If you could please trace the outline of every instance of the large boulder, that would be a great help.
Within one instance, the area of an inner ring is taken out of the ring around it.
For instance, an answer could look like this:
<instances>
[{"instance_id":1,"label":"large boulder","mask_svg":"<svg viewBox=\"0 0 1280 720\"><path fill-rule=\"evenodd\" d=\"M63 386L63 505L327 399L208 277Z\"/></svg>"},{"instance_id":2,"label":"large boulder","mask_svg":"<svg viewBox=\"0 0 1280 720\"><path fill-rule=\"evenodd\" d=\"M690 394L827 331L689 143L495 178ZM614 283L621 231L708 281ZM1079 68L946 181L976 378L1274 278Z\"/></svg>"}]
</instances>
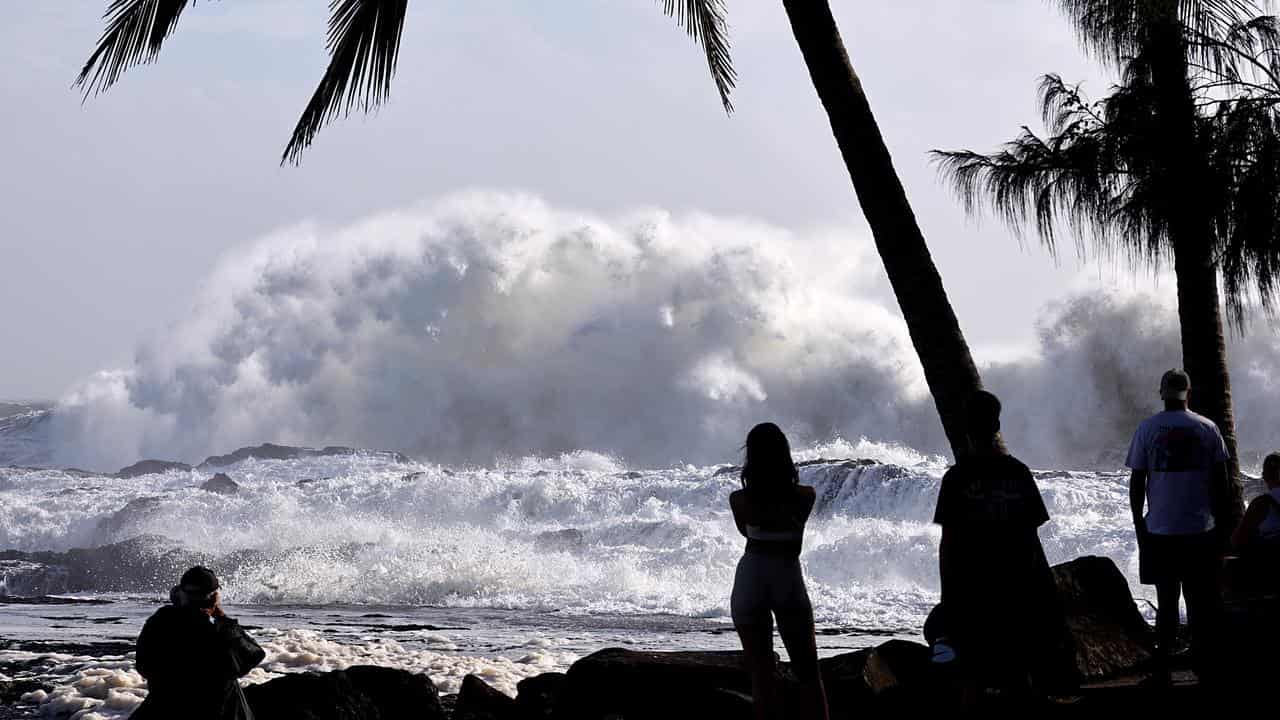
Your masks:
<instances>
[{"instance_id":1,"label":"large boulder","mask_svg":"<svg viewBox=\"0 0 1280 720\"><path fill-rule=\"evenodd\" d=\"M551 672L524 679L517 684L517 695L516 700L519 716L524 720L543 720L553 716L556 703L566 678L565 673Z\"/></svg>"},{"instance_id":2,"label":"large boulder","mask_svg":"<svg viewBox=\"0 0 1280 720\"><path fill-rule=\"evenodd\" d=\"M161 460L147 459L135 463L116 472L114 476L123 479L127 479L146 475L163 473L171 471L189 471L193 468L185 463Z\"/></svg>"},{"instance_id":3,"label":"large boulder","mask_svg":"<svg viewBox=\"0 0 1280 720\"><path fill-rule=\"evenodd\" d=\"M366 666L357 666L343 670L321 673L290 674L245 689L245 696L255 715L264 720L400 720L406 718L418 720L443 720L445 716L436 687L429 677L397 669Z\"/></svg>"},{"instance_id":4,"label":"large boulder","mask_svg":"<svg viewBox=\"0 0 1280 720\"><path fill-rule=\"evenodd\" d=\"M387 451L365 450L340 446L328 446L320 449L280 445L266 443L255 447L245 447L228 454L206 458L197 468L204 469L226 467L248 459L269 460L283 460L312 457L365 455L385 457L395 462L406 463L410 460L401 453Z\"/></svg>"},{"instance_id":5,"label":"large boulder","mask_svg":"<svg viewBox=\"0 0 1280 720\"><path fill-rule=\"evenodd\" d=\"M713 718L750 718L750 680L740 652L642 652L609 647L575 662L567 673L556 702L554 716L558 720L599 720L612 717L621 720L671 720Z\"/></svg>"},{"instance_id":6,"label":"large boulder","mask_svg":"<svg viewBox=\"0 0 1280 720\"><path fill-rule=\"evenodd\" d=\"M240 488L239 484L223 473L217 473L200 486L201 490L218 494L229 495L238 493Z\"/></svg>"},{"instance_id":7,"label":"large boulder","mask_svg":"<svg viewBox=\"0 0 1280 720\"><path fill-rule=\"evenodd\" d=\"M508 720L517 717L516 701L500 691L492 687L476 675L468 674L463 678L452 716L453 720Z\"/></svg>"},{"instance_id":8,"label":"large boulder","mask_svg":"<svg viewBox=\"0 0 1280 720\"><path fill-rule=\"evenodd\" d=\"M93 548L74 549L62 552L5 550L0 552L5 584L12 594L56 594L92 591L162 591L173 585L182 572L193 564L210 562L206 556L186 550L176 543L160 536L142 535L125 541Z\"/></svg>"},{"instance_id":9,"label":"large boulder","mask_svg":"<svg viewBox=\"0 0 1280 720\"><path fill-rule=\"evenodd\" d=\"M1109 558L1086 556L1053 567L1053 571L1069 626L1075 641L1077 666L1082 677L1087 681L1100 680L1133 671L1148 663L1152 657L1154 639L1151 629L1138 609L1125 577Z\"/></svg>"}]
</instances>

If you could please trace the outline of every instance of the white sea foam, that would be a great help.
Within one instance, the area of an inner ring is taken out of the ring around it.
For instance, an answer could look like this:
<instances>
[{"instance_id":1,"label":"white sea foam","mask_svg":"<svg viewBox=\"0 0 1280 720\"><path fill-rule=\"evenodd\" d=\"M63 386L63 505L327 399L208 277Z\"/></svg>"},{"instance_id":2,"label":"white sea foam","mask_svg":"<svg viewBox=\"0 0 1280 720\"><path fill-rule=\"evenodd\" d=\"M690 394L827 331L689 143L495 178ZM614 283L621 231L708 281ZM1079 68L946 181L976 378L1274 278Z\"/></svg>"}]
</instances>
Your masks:
<instances>
[{"instance_id":1,"label":"white sea foam","mask_svg":"<svg viewBox=\"0 0 1280 720\"><path fill-rule=\"evenodd\" d=\"M276 604L338 603L511 608L579 613L670 614L711 618L727 616L727 598L742 545L725 500L738 483L735 469L719 466L632 470L601 455L575 454L539 461L529 458L496 468L457 469L368 455L243 462L224 469L241 487L236 495L221 495L198 489L207 473L175 471L125 480L46 470L0 470L0 547L55 550L97 545L143 535L159 535L211 559L223 575L229 601ZM814 463L802 467L802 481L817 487L819 498L803 555L819 620L827 623L909 628L919 624L936 594L936 529L930 523L944 464L905 449L863 442L835 442L799 455L863 454L898 460L901 464ZM1135 569L1124 476L1115 472L1040 473L1039 482L1053 519L1041 532L1050 558L1058 562L1091 552L1109 555L1127 572ZM137 587L162 595L171 578L137 578ZM26 571L12 564L10 585Z\"/></svg>"},{"instance_id":2,"label":"white sea foam","mask_svg":"<svg viewBox=\"0 0 1280 720\"><path fill-rule=\"evenodd\" d=\"M546 672L564 671L577 656L555 650L554 643L543 639L530 639L528 649L511 657L484 657L455 654L449 638L438 635L424 638L429 648L416 650L391 639L374 638L361 643L337 643L312 630L255 630L255 635L266 653L266 659L242 680L245 685L261 683L286 673L341 670L359 665L395 668L429 676L443 694L457 692L464 676L474 674L500 691L514 697L519 680ZM38 690L24 695L22 701L38 707L42 717L72 720L112 720L128 717L147 696L146 680L135 670L132 653L126 656L99 658L60 654L43 656L52 662L40 677L58 682L51 691ZM3 660L20 660L32 653L4 652Z\"/></svg>"}]
</instances>

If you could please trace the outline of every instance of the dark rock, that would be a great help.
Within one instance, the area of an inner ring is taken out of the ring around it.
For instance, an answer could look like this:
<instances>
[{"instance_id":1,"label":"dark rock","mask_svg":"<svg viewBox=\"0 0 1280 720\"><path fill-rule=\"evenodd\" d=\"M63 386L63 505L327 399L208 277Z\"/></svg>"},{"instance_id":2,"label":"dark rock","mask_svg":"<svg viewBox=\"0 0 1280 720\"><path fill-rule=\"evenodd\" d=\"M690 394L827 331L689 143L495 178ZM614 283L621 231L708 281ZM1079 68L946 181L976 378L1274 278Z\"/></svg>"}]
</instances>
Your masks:
<instances>
[{"instance_id":1,"label":"dark rock","mask_svg":"<svg viewBox=\"0 0 1280 720\"><path fill-rule=\"evenodd\" d=\"M713 473L713 477L718 477L728 475L739 475L742 469L741 466L731 466L725 466L718 469Z\"/></svg>"},{"instance_id":2,"label":"dark rock","mask_svg":"<svg viewBox=\"0 0 1280 720\"><path fill-rule=\"evenodd\" d=\"M585 536L581 530L570 528L561 530L538 533L534 539L536 546L542 549L551 550L565 550L579 548L584 544Z\"/></svg>"},{"instance_id":3,"label":"dark rock","mask_svg":"<svg viewBox=\"0 0 1280 720\"><path fill-rule=\"evenodd\" d=\"M52 691L52 686L34 680L24 679L15 679L11 680L0 680L0 706L13 707L19 704L21 698L24 694L38 690Z\"/></svg>"},{"instance_id":4,"label":"dark rock","mask_svg":"<svg viewBox=\"0 0 1280 720\"><path fill-rule=\"evenodd\" d=\"M160 536L146 535L95 548L69 550L64 552L39 551L33 552L10 550L0 552L0 562L17 569L6 570L6 583L12 587L45 588L39 594L53 595L89 591L124 591L163 592L173 585L182 572L194 564L210 564L207 557L182 548L175 543Z\"/></svg>"},{"instance_id":5,"label":"dark rock","mask_svg":"<svg viewBox=\"0 0 1280 720\"><path fill-rule=\"evenodd\" d=\"M413 482L421 479L427 475L424 471L415 471L404 475L400 478L402 482Z\"/></svg>"},{"instance_id":6,"label":"dark rock","mask_svg":"<svg viewBox=\"0 0 1280 720\"><path fill-rule=\"evenodd\" d=\"M217 473L200 486L200 490L226 495L235 494L239 492L240 486L228 476L222 473Z\"/></svg>"},{"instance_id":7,"label":"dark rock","mask_svg":"<svg viewBox=\"0 0 1280 720\"><path fill-rule=\"evenodd\" d=\"M537 720L553 717L557 699L564 685L566 677L564 673L551 672L524 679L517 684L517 694L516 701L520 717L525 720Z\"/></svg>"},{"instance_id":8,"label":"dark rock","mask_svg":"<svg viewBox=\"0 0 1280 720\"><path fill-rule=\"evenodd\" d=\"M158 474L176 470L181 471L191 471L192 467L184 463L171 461L148 459L135 463L116 472L114 476L118 478L125 479L154 474Z\"/></svg>"},{"instance_id":9,"label":"dark rock","mask_svg":"<svg viewBox=\"0 0 1280 720\"><path fill-rule=\"evenodd\" d=\"M47 595L21 596L0 594L0 605L10 604L17 605L101 605L112 604L113 601L100 599L68 598Z\"/></svg>"},{"instance_id":10,"label":"dark rock","mask_svg":"<svg viewBox=\"0 0 1280 720\"><path fill-rule=\"evenodd\" d=\"M931 651L927 646L902 640L891 640L870 651L866 656L863 668L863 679L873 696L893 695L901 699L910 698L912 694L928 690L930 685L935 679L930 667Z\"/></svg>"},{"instance_id":11,"label":"dark rock","mask_svg":"<svg viewBox=\"0 0 1280 720\"><path fill-rule=\"evenodd\" d=\"M557 698L554 716L559 720L594 720L614 715L631 720L658 719L662 720L749 717L750 704L743 710L741 696L750 694L750 679L743 666L742 652L639 652L611 647L592 654L574 663L567 673ZM779 675L784 687L789 683Z\"/></svg>"},{"instance_id":12,"label":"dark rock","mask_svg":"<svg viewBox=\"0 0 1280 720\"><path fill-rule=\"evenodd\" d=\"M321 673L290 674L245 689L245 696L255 715L266 720L397 720L401 718L413 718L423 720L442 720L445 716L437 690L430 678L396 669L364 666L357 666L344 670Z\"/></svg>"},{"instance_id":13,"label":"dark rock","mask_svg":"<svg viewBox=\"0 0 1280 720\"><path fill-rule=\"evenodd\" d=\"M109 539L117 538L128 526L133 525L145 519L159 510L161 506L161 498L157 496L143 496L132 500L111 515L99 521L97 528L98 534L104 538Z\"/></svg>"},{"instance_id":14,"label":"dark rock","mask_svg":"<svg viewBox=\"0 0 1280 720\"><path fill-rule=\"evenodd\" d=\"M796 463L796 468L817 465L833 465L851 469L877 465L881 464L877 460L863 458L855 459L833 459L821 458L819 459L809 460Z\"/></svg>"},{"instance_id":15,"label":"dark rock","mask_svg":"<svg viewBox=\"0 0 1280 720\"><path fill-rule=\"evenodd\" d=\"M870 650L860 650L853 652L820 659L819 665L827 697L831 717L849 717L866 707L872 697L872 692L865 679L864 672Z\"/></svg>"},{"instance_id":16,"label":"dark rock","mask_svg":"<svg viewBox=\"0 0 1280 720\"><path fill-rule=\"evenodd\" d=\"M1152 632L1135 603L1125 577L1110 559L1094 556L1086 556L1053 567L1053 571L1068 623L1076 644L1076 658L1079 671L1085 680L1097 680L1132 671L1151 661L1153 646Z\"/></svg>"},{"instance_id":17,"label":"dark rock","mask_svg":"<svg viewBox=\"0 0 1280 720\"><path fill-rule=\"evenodd\" d=\"M503 720L516 717L516 701L510 697L490 686L477 676L469 674L463 678L453 714L454 720Z\"/></svg>"},{"instance_id":18,"label":"dark rock","mask_svg":"<svg viewBox=\"0 0 1280 720\"><path fill-rule=\"evenodd\" d=\"M269 442L259 446L241 448L227 455L210 456L197 467L202 469L226 467L248 459L271 460L285 460L298 458L328 456L372 455L388 457L396 462L406 463L410 460L401 453L386 451L373 451L337 446L330 446L320 449L278 445Z\"/></svg>"}]
</instances>

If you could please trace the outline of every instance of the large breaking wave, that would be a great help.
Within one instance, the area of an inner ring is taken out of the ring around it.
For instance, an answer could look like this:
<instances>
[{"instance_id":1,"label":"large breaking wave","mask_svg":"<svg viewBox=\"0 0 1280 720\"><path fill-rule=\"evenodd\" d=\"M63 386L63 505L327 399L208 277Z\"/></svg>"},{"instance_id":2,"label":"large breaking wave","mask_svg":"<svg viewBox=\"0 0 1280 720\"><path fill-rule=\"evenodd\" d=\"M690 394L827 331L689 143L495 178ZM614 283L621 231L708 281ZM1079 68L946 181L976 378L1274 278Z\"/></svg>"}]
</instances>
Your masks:
<instances>
[{"instance_id":1,"label":"large breaking wave","mask_svg":"<svg viewBox=\"0 0 1280 720\"><path fill-rule=\"evenodd\" d=\"M260 442L388 448L445 464L489 464L498 459L593 450L644 468L720 462L735 453L747 428L763 418L781 422L798 446L858 437L904 444L929 454L947 450L901 319L878 298L879 263L865 242L838 233L799 235L753 222L703 216L674 218L657 210L607 219L558 210L527 196L474 193L332 229L294 227L232 254L210 275L186 319L142 344L132 367L99 374L69 392L49 418L26 424L0 444L1 460L110 470L146 456L188 460ZM1153 407L1153 377L1179 362L1176 319L1168 303L1146 296L1097 291L1072 296L1044 310L1037 351L1023 360L985 364L984 378L1005 400L1010 444L1025 460L1043 467L1114 467L1134 424ZM1230 344L1241 447L1256 452L1275 446L1278 335L1261 325Z\"/></svg>"}]
</instances>

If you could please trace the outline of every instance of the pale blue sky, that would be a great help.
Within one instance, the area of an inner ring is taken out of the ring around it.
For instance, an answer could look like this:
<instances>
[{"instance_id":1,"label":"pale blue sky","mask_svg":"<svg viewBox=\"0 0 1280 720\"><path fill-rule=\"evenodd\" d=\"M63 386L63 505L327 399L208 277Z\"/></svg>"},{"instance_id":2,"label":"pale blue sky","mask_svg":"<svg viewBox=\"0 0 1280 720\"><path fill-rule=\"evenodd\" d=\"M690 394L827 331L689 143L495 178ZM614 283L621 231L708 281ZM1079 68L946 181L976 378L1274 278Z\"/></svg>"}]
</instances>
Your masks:
<instances>
[{"instance_id":1,"label":"pale blue sky","mask_svg":"<svg viewBox=\"0 0 1280 720\"><path fill-rule=\"evenodd\" d=\"M852 242L866 241L860 211L781 9L775 0L729 0L734 52L740 79L734 116L724 116L697 49L650 0L563 0L413 1L392 101L373 118L354 117L324 130L299 168L277 166L278 155L325 62L323 41L328 3L323 0L230 0L191 7L158 64L133 71L114 90L83 105L70 84L100 31L105 0L58 0L8 7L0 38L0 304L5 320L0 358L0 397L53 397L96 369L127 366L137 342L181 317L217 257L275 228L305 220L340 222L466 188L531 190L554 204L607 213L643 206L756 217L792 229L847 225ZM1054 70L1102 91L1106 82L1078 51L1068 28L1049 3L1036 0L898 0L873 3L835 0L838 19L966 331L981 356L1032 343L1039 308L1078 281L1082 270L1070 256L1059 267L1038 247L1023 249L998 223L969 223L926 160L931 147L990 147L1037 119L1033 92L1039 74Z\"/></svg>"}]
</instances>

